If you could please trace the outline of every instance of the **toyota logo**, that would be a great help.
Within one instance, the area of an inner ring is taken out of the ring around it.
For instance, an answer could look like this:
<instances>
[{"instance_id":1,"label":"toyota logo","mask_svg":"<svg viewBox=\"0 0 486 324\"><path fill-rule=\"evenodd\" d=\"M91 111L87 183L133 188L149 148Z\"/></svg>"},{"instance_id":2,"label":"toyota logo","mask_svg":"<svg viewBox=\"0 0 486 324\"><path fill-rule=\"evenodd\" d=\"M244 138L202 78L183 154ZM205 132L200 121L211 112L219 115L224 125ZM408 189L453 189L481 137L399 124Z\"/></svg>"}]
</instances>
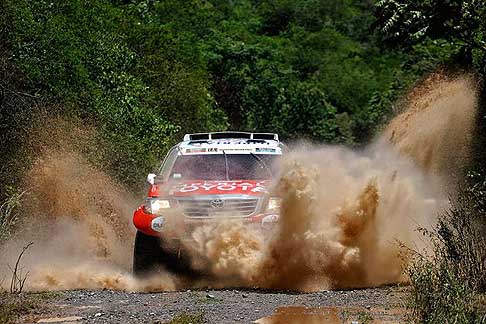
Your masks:
<instances>
[{"instance_id":1,"label":"toyota logo","mask_svg":"<svg viewBox=\"0 0 486 324\"><path fill-rule=\"evenodd\" d=\"M215 199L211 201L211 207L217 209L222 208L224 205L224 201L221 199Z\"/></svg>"}]
</instances>

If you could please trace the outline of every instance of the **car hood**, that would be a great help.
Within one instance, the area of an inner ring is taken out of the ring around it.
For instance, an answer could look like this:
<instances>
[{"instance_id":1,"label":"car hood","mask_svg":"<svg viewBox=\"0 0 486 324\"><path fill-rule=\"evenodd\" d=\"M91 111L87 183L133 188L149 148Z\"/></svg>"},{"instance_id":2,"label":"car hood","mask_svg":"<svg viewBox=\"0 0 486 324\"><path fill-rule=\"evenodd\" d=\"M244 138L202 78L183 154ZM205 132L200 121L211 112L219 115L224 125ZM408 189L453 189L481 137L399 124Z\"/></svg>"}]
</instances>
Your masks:
<instances>
[{"instance_id":1,"label":"car hood","mask_svg":"<svg viewBox=\"0 0 486 324\"><path fill-rule=\"evenodd\" d=\"M178 197L182 197L202 195L245 195L260 196L269 192L269 187L272 181L266 180L249 180L227 181L192 181L183 181L175 183L170 183L154 185L150 188L149 195L151 197L169 196Z\"/></svg>"}]
</instances>

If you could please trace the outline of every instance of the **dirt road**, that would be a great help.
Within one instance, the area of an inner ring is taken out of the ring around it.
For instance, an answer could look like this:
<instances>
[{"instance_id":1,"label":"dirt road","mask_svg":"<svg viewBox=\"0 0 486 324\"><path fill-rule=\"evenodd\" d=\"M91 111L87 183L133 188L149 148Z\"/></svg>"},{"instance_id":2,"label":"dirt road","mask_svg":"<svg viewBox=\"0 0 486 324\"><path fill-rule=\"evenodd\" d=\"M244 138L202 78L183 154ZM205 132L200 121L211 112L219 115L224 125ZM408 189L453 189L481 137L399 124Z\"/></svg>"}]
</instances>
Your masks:
<instances>
[{"instance_id":1,"label":"dirt road","mask_svg":"<svg viewBox=\"0 0 486 324\"><path fill-rule=\"evenodd\" d=\"M22 323L55 322L100 323L164 323L184 314L201 315L193 318L193 323L282 323L403 323L405 288L391 287L370 289L342 291L328 291L309 293L298 293L252 290L208 290L150 293L132 293L108 290L98 291L89 291L85 290L61 292L48 301L45 307L37 315L22 319ZM173 323L188 323L183 321L173 321Z\"/></svg>"}]
</instances>

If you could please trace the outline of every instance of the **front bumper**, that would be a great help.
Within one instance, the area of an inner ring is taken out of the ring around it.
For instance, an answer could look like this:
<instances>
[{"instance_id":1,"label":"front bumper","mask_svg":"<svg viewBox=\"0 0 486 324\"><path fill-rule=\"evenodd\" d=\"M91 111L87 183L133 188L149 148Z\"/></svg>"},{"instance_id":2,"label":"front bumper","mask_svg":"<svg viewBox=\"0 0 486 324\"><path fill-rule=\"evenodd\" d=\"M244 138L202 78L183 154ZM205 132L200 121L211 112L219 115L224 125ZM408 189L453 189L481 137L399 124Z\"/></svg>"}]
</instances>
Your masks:
<instances>
[{"instance_id":1,"label":"front bumper","mask_svg":"<svg viewBox=\"0 0 486 324\"><path fill-rule=\"evenodd\" d=\"M199 218L197 219L186 217L179 212L175 211L168 211L167 215L154 215L146 212L142 205L134 212L133 223L137 229L147 235L154 236L163 236L169 238L181 238L191 233L196 227L208 224L216 223L222 220L228 221L241 222L250 226L258 226L264 229L271 228L278 220L279 215L275 213L263 213L257 214L243 218Z\"/></svg>"}]
</instances>

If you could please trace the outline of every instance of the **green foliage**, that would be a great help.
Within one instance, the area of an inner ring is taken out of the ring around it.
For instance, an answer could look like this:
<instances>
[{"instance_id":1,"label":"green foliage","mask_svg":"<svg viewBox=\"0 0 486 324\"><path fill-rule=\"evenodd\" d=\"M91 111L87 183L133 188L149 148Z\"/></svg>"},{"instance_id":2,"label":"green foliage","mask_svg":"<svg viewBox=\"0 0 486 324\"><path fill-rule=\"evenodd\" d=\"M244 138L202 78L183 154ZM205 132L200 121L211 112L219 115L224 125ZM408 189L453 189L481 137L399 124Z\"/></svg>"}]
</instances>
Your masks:
<instances>
[{"instance_id":1,"label":"green foliage","mask_svg":"<svg viewBox=\"0 0 486 324\"><path fill-rule=\"evenodd\" d=\"M475 174L471 180L473 184L462 190L462 194L453 202L450 210L440 218L436 231L432 233L427 233L432 239L434 251L432 255L423 255L417 254L409 270L409 274L412 287L411 305L415 319L422 323L483 323L486 318L484 311L479 303L481 294L486 291L486 229L484 219L486 215L486 185L483 180L478 182Z\"/></svg>"},{"instance_id":2,"label":"green foliage","mask_svg":"<svg viewBox=\"0 0 486 324\"><path fill-rule=\"evenodd\" d=\"M108 167L111 174L134 188L141 187L143 175L155 167L169 147L180 139L184 133L227 129L271 131L280 132L282 139L307 138L312 140L357 145L370 139L390 113L392 102L425 71L433 70L448 59L448 55L457 48L439 42L415 45L417 54L403 53L383 45L380 35L371 28L374 21L373 6L367 1L266 0L260 1L191 0L86 1L76 0L65 2L14 0L0 2L0 26L2 71L10 71L2 86L28 96L15 95L1 101L2 150L7 153L1 158L2 174L15 174L16 155L35 118L37 101L56 104L55 114L75 118L94 126L99 130L101 144L92 143L102 153L95 162ZM20 176L8 176L9 183L17 183ZM33 103L24 104L26 97Z\"/></svg>"},{"instance_id":3,"label":"green foliage","mask_svg":"<svg viewBox=\"0 0 486 324\"><path fill-rule=\"evenodd\" d=\"M26 192L16 192L11 186L6 188L7 197L0 205L0 242L5 240L9 238L17 222L17 210L21 203L22 198Z\"/></svg>"},{"instance_id":4,"label":"green foliage","mask_svg":"<svg viewBox=\"0 0 486 324\"><path fill-rule=\"evenodd\" d=\"M9 0L2 3L2 39L6 39L8 58L24 76L24 83L29 92L38 94L50 100L61 100L65 115L74 114L97 124L106 142L110 144L105 157L112 173L128 185L139 185L143 174L151 170L169 147L177 140L175 136L185 132L220 129L226 128L226 118L215 106L214 100L208 90L209 82L205 71L196 66L179 63L190 58L183 55L173 57L162 48L151 47L152 31L150 22L145 29L135 28L139 33L136 38L131 27L140 26L139 17L134 15L135 8L102 1L85 2L81 1L58 2ZM13 111L5 111L8 118L13 115ZM148 45L139 40L147 39ZM190 40L184 40L188 46ZM32 112L25 112L28 117ZM9 142L5 146L11 147Z\"/></svg>"},{"instance_id":5,"label":"green foliage","mask_svg":"<svg viewBox=\"0 0 486 324\"><path fill-rule=\"evenodd\" d=\"M2 47L0 44L0 153L0 202L10 197L12 187L17 187L23 172L30 164L30 159L24 148L24 144L30 133L34 120L34 116L39 109L35 98L26 92L18 75L19 74L14 65L10 62L6 56L2 56Z\"/></svg>"},{"instance_id":6,"label":"green foliage","mask_svg":"<svg viewBox=\"0 0 486 324\"><path fill-rule=\"evenodd\" d=\"M417 254L409 272L412 288L411 306L413 310L414 320L423 323L485 323L486 317L478 304L479 296L486 291L486 185L483 175L470 173L469 186L460 190L460 195L453 200L451 209L440 217L436 232L431 233L433 254L424 256ZM458 1L445 1L425 0L421 1L395 0L382 0L377 3L376 24L387 38L387 42L408 54L404 66L416 71L432 71L439 66L451 66L469 70L483 76L486 72L486 55L485 30L486 3L482 0ZM474 138L474 168L481 170L484 163L484 149L485 136L482 118L478 118L478 125ZM481 98L486 92L486 88L483 83L479 90ZM480 105L479 114L484 116L484 102Z\"/></svg>"},{"instance_id":7,"label":"green foliage","mask_svg":"<svg viewBox=\"0 0 486 324\"><path fill-rule=\"evenodd\" d=\"M447 258L454 263L454 268L460 278L464 278L468 282L470 287L475 291L485 293L486 289L486 179L484 175L476 172L470 172L468 175L468 181L469 185L462 190L464 191L453 205L447 216L440 220L440 229L439 233L444 243Z\"/></svg>"},{"instance_id":8,"label":"green foliage","mask_svg":"<svg viewBox=\"0 0 486 324\"><path fill-rule=\"evenodd\" d=\"M204 43L205 54L212 77L216 101L227 113L232 124L238 128L277 131L285 138L306 137L316 140L338 143L360 143L365 141L373 134L376 124L376 118L369 118L372 112L382 107L368 105L372 95L378 96L394 82L400 68L400 56L392 52L379 53L378 42L363 22L369 22L372 17L363 4L333 2L304 1L299 3L286 1L263 1L256 6L235 5L232 21L225 20L215 27L212 36ZM378 112L383 116L388 110ZM349 18L344 25L343 17Z\"/></svg>"},{"instance_id":9,"label":"green foliage","mask_svg":"<svg viewBox=\"0 0 486 324\"><path fill-rule=\"evenodd\" d=\"M204 315L203 313L195 314L181 313L174 316L174 318L169 321L163 323L170 324L200 324L205 323L204 319Z\"/></svg>"},{"instance_id":10,"label":"green foliage","mask_svg":"<svg viewBox=\"0 0 486 324\"><path fill-rule=\"evenodd\" d=\"M486 66L485 62L486 54L486 5L485 0L451 1L423 0L419 1L401 0L382 0L377 3L377 23L385 34L392 40L398 43L407 45L422 44L427 40L439 40L447 46L452 46L456 48L451 54L454 59L467 67L472 67L482 73L486 73Z\"/></svg>"},{"instance_id":11,"label":"green foliage","mask_svg":"<svg viewBox=\"0 0 486 324\"><path fill-rule=\"evenodd\" d=\"M410 270L410 278L412 286L412 292L410 304L413 311L413 317L416 322L421 323L482 323L478 310L474 306L474 300L475 296L467 284L459 278L456 275L451 269L451 265L441 258L431 260L422 259L416 260Z\"/></svg>"},{"instance_id":12,"label":"green foliage","mask_svg":"<svg viewBox=\"0 0 486 324\"><path fill-rule=\"evenodd\" d=\"M34 293L12 294L6 292L0 291L0 323L5 324L16 323L21 316L37 313L45 308L45 304L51 299L57 297L57 293L47 292Z\"/></svg>"}]
</instances>

